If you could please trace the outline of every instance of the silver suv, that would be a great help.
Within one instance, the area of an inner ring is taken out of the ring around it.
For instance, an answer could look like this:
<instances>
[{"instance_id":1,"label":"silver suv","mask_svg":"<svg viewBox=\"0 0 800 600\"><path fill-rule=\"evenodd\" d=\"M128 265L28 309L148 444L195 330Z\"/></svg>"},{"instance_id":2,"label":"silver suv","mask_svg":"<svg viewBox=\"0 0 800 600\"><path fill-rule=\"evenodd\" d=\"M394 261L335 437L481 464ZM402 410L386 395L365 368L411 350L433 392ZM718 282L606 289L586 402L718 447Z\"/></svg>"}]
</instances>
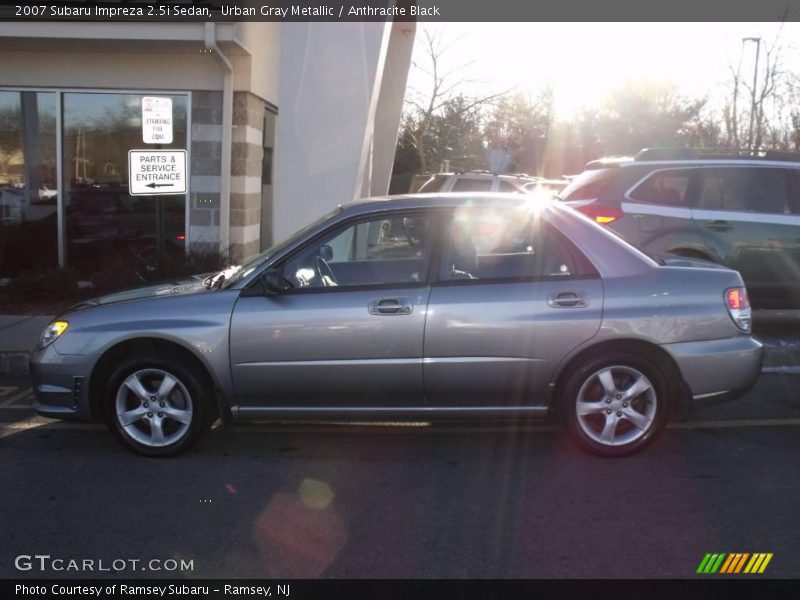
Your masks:
<instances>
[{"instance_id":1,"label":"silver suv","mask_svg":"<svg viewBox=\"0 0 800 600\"><path fill-rule=\"evenodd\" d=\"M140 289L99 298L60 315L45 331L30 364L38 412L44 416L85 420L104 417L112 433L130 450L152 456L172 455L187 449L213 420L252 419L481 419L541 417L555 409L573 438L588 451L615 457L641 449L659 435L672 411L684 411L693 401L734 396L753 385L760 371L763 347L750 336L750 310L741 277L734 271L705 262L682 260L672 265L657 262L567 206L518 194L495 195L412 195L362 201L338 209L249 262L199 280Z\"/></svg>"},{"instance_id":2,"label":"silver suv","mask_svg":"<svg viewBox=\"0 0 800 600\"><path fill-rule=\"evenodd\" d=\"M503 193L526 192L524 186L538 181L540 179L523 174L498 174L487 171L478 170L476 171L461 171L450 173L438 173L429 178L416 192L421 193L472 192L476 193L487 192L499 192Z\"/></svg>"},{"instance_id":3,"label":"silver suv","mask_svg":"<svg viewBox=\"0 0 800 600\"><path fill-rule=\"evenodd\" d=\"M650 254L672 253L723 264L741 273L755 306L770 308L800 308L800 155L769 153L759 157L734 155L695 150L647 149L632 158L602 159L588 163L585 172L573 180L560 194L560 198Z\"/></svg>"}]
</instances>

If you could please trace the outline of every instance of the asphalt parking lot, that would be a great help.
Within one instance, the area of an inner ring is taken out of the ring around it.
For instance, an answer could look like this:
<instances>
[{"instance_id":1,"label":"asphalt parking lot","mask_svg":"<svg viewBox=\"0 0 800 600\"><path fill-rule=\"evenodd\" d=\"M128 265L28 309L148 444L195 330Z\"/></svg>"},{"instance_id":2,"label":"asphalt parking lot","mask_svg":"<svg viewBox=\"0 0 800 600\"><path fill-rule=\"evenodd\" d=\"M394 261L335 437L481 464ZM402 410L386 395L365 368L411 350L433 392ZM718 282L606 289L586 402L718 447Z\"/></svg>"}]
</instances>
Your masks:
<instances>
[{"instance_id":1,"label":"asphalt parking lot","mask_svg":"<svg viewBox=\"0 0 800 600\"><path fill-rule=\"evenodd\" d=\"M411 424L357 426L252 424L214 431L186 456L164 460L139 458L122 449L100 425L59 423L34 416L30 408L31 393L24 379L0 379L0 478L2 486L0 577L83 577L123 575L136 577L517 578L693 577L706 552L769 552L774 557L762 577L800 577L800 543L794 519L800 496L800 476L795 462L800 453L800 371L792 365L770 364L751 393L734 402L700 408L685 422L673 423L662 439L642 454L619 460L598 459L581 453L550 423L476 426ZM47 554L56 559L143 560L116 572L17 571L13 560L21 554ZM773 351L793 356L794 333L782 325L763 333ZM191 571L168 572L139 566L154 558L193 561Z\"/></svg>"}]
</instances>

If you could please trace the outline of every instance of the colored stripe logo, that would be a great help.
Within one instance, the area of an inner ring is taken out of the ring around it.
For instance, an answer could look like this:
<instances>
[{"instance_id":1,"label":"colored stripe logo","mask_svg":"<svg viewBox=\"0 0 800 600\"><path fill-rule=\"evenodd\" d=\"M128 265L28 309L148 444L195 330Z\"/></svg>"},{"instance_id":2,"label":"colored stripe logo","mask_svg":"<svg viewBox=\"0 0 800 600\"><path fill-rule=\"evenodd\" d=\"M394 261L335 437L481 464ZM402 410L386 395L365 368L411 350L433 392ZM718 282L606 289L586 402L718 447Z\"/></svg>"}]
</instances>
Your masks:
<instances>
[{"instance_id":1,"label":"colored stripe logo","mask_svg":"<svg viewBox=\"0 0 800 600\"><path fill-rule=\"evenodd\" d=\"M701 574L738 574L742 573L747 574L759 574L764 573L773 556L773 553L706 553L703 559L697 569L696 573Z\"/></svg>"}]
</instances>

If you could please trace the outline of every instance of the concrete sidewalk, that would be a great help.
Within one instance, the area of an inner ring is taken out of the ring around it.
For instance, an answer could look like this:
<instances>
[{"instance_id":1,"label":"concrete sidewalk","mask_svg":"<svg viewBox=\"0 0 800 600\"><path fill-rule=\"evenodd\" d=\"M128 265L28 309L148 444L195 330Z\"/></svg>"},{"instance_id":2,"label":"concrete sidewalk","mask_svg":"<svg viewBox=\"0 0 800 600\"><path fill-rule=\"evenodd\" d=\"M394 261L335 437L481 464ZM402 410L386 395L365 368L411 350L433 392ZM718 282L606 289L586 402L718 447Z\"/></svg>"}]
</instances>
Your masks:
<instances>
[{"instance_id":1,"label":"concrete sidewalk","mask_svg":"<svg viewBox=\"0 0 800 600\"><path fill-rule=\"evenodd\" d=\"M43 330L52 320L53 316L33 315L0 315L0 374L7 374L22 375L27 374L30 353L38 342Z\"/></svg>"}]
</instances>

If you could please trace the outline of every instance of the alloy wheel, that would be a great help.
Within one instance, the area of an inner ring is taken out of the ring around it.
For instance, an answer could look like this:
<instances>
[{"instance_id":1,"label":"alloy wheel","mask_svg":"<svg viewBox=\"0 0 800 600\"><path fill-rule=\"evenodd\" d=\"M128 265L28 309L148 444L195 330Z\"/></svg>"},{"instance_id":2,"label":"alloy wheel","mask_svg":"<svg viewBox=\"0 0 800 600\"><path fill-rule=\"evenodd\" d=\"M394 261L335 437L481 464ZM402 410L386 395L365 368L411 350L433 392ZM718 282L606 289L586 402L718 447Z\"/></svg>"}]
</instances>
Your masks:
<instances>
[{"instance_id":1,"label":"alloy wheel","mask_svg":"<svg viewBox=\"0 0 800 600\"><path fill-rule=\"evenodd\" d=\"M653 426L656 416L658 400L655 387L645 374L633 367L619 365L604 367L591 374L584 382L576 397L576 412L578 424L583 433L597 443L606 446L621 446L635 442L647 434Z\"/></svg>"},{"instance_id":2,"label":"alloy wheel","mask_svg":"<svg viewBox=\"0 0 800 600\"><path fill-rule=\"evenodd\" d=\"M142 445L155 448L170 446L180 441L189 431L194 415L192 399L185 385L173 374L161 369L149 368L133 372L123 380L118 389L115 400L115 416L123 433Z\"/></svg>"}]
</instances>

